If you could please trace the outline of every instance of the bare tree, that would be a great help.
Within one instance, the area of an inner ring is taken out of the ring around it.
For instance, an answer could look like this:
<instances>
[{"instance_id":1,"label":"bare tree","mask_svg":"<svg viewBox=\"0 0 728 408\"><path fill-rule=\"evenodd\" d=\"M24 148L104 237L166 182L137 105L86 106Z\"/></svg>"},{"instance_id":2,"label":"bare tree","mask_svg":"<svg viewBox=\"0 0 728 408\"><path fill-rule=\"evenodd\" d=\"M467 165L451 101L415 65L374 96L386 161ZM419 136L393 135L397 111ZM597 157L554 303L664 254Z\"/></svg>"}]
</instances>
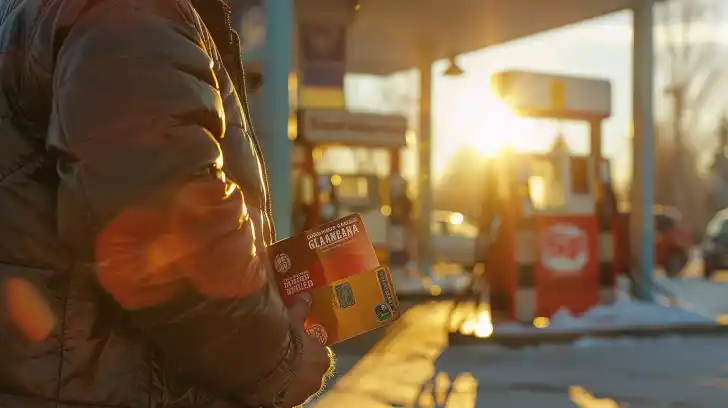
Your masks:
<instances>
[{"instance_id":1,"label":"bare tree","mask_svg":"<svg viewBox=\"0 0 728 408\"><path fill-rule=\"evenodd\" d=\"M716 39L716 31L723 19L724 0L668 0L657 8L658 34L662 41L658 56L659 75L663 79L665 96L669 98L672 104L672 110L669 121L671 129L660 132L662 148L672 151L673 159L670 166L664 170L668 172L657 176L671 180L670 202L683 212L688 211L691 207L688 201L688 183L695 180L696 166L696 148L703 150L710 141L704 136L709 133L699 131L707 125L703 121L713 119L715 115L705 115L706 110L710 105L725 77L726 72L722 59L722 50ZM669 144L664 139L665 135L671 133L672 138Z\"/></svg>"}]
</instances>

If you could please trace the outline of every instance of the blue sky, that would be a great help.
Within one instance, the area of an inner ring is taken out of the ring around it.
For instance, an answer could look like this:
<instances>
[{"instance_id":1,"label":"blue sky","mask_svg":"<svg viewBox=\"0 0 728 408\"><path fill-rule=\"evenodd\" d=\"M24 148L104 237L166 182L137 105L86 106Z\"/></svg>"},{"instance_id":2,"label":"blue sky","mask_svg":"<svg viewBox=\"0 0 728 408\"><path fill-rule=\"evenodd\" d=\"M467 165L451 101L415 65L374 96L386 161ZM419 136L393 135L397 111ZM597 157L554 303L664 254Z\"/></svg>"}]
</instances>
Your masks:
<instances>
[{"instance_id":1,"label":"blue sky","mask_svg":"<svg viewBox=\"0 0 728 408\"><path fill-rule=\"evenodd\" d=\"M613 93L612 117L604 123L604 153L613 160L616 177L622 181L629 177L631 166L631 71L632 23L631 12L626 11L461 56L457 61L466 73L464 77L450 78L439 76L445 65L444 61L435 65L433 128L435 155L433 164L435 173L441 172L452 154L463 146L482 144L484 138L499 138L504 131L485 119L481 107L486 106L491 95L489 83L491 74L501 69L516 68L602 78L611 81ZM585 151L588 145L588 132L585 125L539 120L523 120L527 123L528 145L533 151L548 148L558 130L564 133L571 148L576 151ZM386 105L387 95L382 93L382 80L352 76L347 82L348 99L354 109L373 105ZM690 42L713 41L723 44L728 38L728 30L713 23L702 23L693 30ZM668 106L661 95L660 48L667 40L668 24L660 24L656 29L657 60L656 103L659 118ZM406 89L416 89L416 78L410 73L404 73L395 80L405 84ZM384 87L392 87L391 79ZM503 134L504 139L513 135Z\"/></svg>"}]
</instances>

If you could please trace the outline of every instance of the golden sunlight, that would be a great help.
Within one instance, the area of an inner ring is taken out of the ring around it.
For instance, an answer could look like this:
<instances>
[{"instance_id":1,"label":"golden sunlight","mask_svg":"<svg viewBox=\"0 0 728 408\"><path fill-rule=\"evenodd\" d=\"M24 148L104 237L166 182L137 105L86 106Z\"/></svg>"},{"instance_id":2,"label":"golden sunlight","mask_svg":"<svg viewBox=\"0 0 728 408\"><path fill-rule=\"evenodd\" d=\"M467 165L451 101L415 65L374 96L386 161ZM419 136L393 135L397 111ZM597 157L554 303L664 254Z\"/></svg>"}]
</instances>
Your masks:
<instances>
[{"instance_id":1,"label":"golden sunlight","mask_svg":"<svg viewBox=\"0 0 728 408\"><path fill-rule=\"evenodd\" d=\"M478 118L479 125L476 137L466 142L474 147L485 157L493 157L506 147L512 147L517 150L521 150L519 145L524 145L522 136L528 126L527 121L517 115L503 102L493 96L488 98L486 106L481 107L481 115L473 115L473 117Z\"/></svg>"},{"instance_id":2,"label":"golden sunlight","mask_svg":"<svg viewBox=\"0 0 728 408\"><path fill-rule=\"evenodd\" d=\"M463 141L466 146L472 146L484 157L493 157L506 148L512 148L518 151L529 151L539 144L539 138L536 131L533 120L521 117L514 112L505 103L489 91L485 96L485 104L464 104L470 112L463 112L462 116L469 117L474 131Z\"/></svg>"},{"instance_id":3,"label":"golden sunlight","mask_svg":"<svg viewBox=\"0 0 728 408\"><path fill-rule=\"evenodd\" d=\"M443 93L439 105L437 122L442 123L438 136L440 140L438 148L434 153L435 173L441 173L447 165L453 154L462 148L472 148L485 158L495 156L505 148L512 148L517 151L531 151L540 149L544 146L543 133L537 131L537 120L521 117L514 112L494 94L488 85L474 81L458 80L448 84L447 93Z\"/></svg>"},{"instance_id":4,"label":"golden sunlight","mask_svg":"<svg viewBox=\"0 0 728 408\"><path fill-rule=\"evenodd\" d=\"M463 323L459 330L462 333L466 335L473 335L479 338L485 338L489 337L493 334L494 328L492 321L491 313L489 307L481 304L471 314Z\"/></svg>"}]
</instances>

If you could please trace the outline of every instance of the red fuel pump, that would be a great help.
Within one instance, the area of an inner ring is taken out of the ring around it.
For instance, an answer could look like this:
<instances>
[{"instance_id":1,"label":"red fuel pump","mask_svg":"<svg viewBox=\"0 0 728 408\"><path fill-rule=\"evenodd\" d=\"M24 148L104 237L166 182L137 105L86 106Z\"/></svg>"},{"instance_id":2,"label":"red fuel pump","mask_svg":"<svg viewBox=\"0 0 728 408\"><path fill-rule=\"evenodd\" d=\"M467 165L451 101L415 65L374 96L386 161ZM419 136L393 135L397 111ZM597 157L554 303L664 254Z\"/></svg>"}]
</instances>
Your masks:
<instances>
[{"instance_id":1,"label":"red fuel pump","mask_svg":"<svg viewBox=\"0 0 728 408\"><path fill-rule=\"evenodd\" d=\"M484 205L482 229L491 239L482 239L486 274L489 279L491 309L494 315L505 315L511 320L530 322L539 317L549 317L562 307L578 314L597 304L613 302L616 296L614 261L615 236L613 232L614 196L611 192L608 165L602 157L602 122L611 115L611 83L601 79L514 70L495 73L492 78L493 89L501 100L520 116L586 122L589 126L590 154L583 156L572 154L563 139L558 139L550 153L538 155L506 153L490 164L486 200ZM497 235L491 232L493 225L499 225Z\"/></svg>"},{"instance_id":2,"label":"red fuel pump","mask_svg":"<svg viewBox=\"0 0 728 408\"><path fill-rule=\"evenodd\" d=\"M498 223L498 230L492 242L488 244L485 268L489 282L491 309L495 316L499 315L522 322L530 322L539 317L549 317L562 307L578 314L598 304L614 302L616 293L614 263L614 235L612 231L611 210L604 208L612 198L599 200L597 195L609 185L605 172L593 178L592 157L575 155L563 149L556 149L547 154L531 155L508 152L492 160L489 169L487 201L483 210L485 223Z\"/></svg>"},{"instance_id":3,"label":"red fuel pump","mask_svg":"<svg viewBox=\"0 0 728 408\"><path fill-rule=\"evenodd\" d=\"M408 259L406 242L412 215L407 183L401 174L401 151L406 145L407 121L402 116L355 113L341 110L306 109L298 113L298 137L295 144L294 183L294 204L293 225L299 232L319 224L353 213L361 215L381 262L393 266L404 266ZM353 163L350 155L338 157L325 163L325 153L336 149L339 153L366 152L371 153L362 163Z\"/></svg>"}]
</instances>

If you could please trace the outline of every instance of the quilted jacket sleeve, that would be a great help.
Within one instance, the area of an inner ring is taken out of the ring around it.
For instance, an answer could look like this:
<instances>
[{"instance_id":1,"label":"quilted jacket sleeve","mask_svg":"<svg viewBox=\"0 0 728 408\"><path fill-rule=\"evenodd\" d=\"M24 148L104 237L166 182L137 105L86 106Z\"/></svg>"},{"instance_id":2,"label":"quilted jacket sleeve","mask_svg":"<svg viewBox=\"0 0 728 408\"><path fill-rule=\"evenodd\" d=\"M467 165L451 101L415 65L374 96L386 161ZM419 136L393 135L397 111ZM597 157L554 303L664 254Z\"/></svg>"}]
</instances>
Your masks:
<instances>
[{"instance_id":1,"label":"quilted jacket sleeve","mask_svg":"<svg viewBox=\"0 0 728 408\"><path fill-rule=\"evenodd\" d=\"M285 390L299 359L298 343L289 328L287 312L268 276L268 263L255 246L256 227L247 211L245 198L237 186L225 178L221 151L217 142L225 131L225 120L210 47L198 20L185 1L167 0L109 0L78 12L70 28L59 31L59 48L54 75L54 103L47 145L59 156L58 232L70 248L94 261L98 281L165 356L189 376L216 395L245 405L264 406Z\"/></svg>"}]
</instances>

